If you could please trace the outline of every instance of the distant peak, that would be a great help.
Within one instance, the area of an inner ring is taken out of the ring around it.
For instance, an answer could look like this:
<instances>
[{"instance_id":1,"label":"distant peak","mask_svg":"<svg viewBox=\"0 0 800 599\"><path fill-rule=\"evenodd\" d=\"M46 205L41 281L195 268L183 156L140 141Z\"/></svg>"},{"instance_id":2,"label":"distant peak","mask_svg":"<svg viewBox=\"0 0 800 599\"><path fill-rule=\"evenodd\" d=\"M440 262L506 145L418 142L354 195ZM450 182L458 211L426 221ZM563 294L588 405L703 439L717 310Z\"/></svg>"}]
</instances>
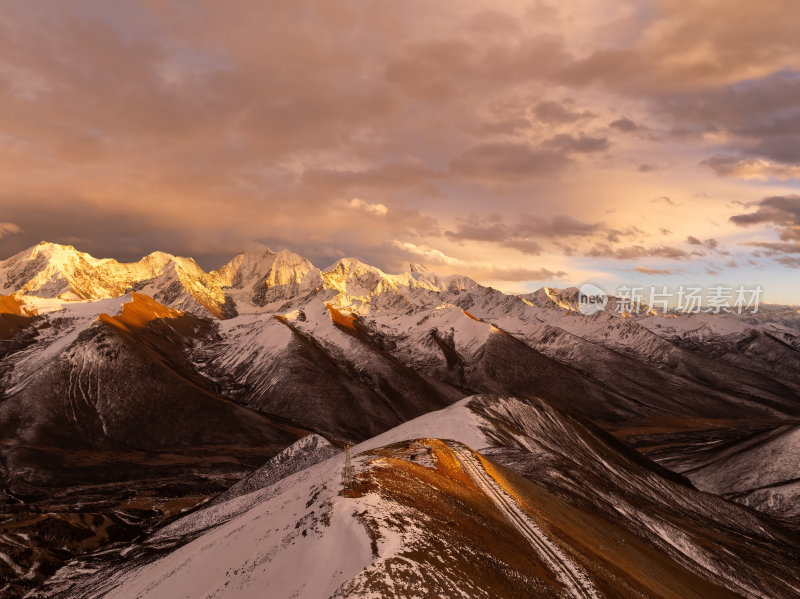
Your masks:
<instances>
[{"instance_id":1,"label":"distant peak","mask_svg":"<svg viewBox=\"0 0 800 599\"><path fill-rule=\"evenodd\" d=\"M275 253L276 260L279 259L284 261L288 261L298 263L311 263L308 259L288 249L284 248Z\"/></svg>"},{"instance_id":2,"label":"distant peak","mask_svg":"<svg viewBox=\"0 0 800 599\"><path fill-rule=\"evenodd\" d=\"M78 250L72 245L65 245L44 241L23 251L20 255L27 255L32 259L42 256L46 257L51 261L60 262L65 260L69 261L81 258L92 263L97 262L95 258L89 254Z\"/></svg>"},{"instance_id":3,"label":"distant peak","mask_svg":"<svg viewBox=\"0 0 800 599\"><path fill-rule=\"evenodd\" d=\"M355 257L343 257L338 260L324 272L329 272L340 271L344 273L357 272L381 272L380 269L367 264Z\"/></svg>"},{"instance_id":4,"label":"distant peak","mask_svg":"<svg viewBox=\"0 0 800 599\"><path fill-rule=\"evenodd\" d=\"M78 252L75 247L71 245L67 245L44 241L42 241L31 249L37 250L46 249L65 251L74 252Z\"/></svg>"},{"instance_id":5,"label":"distant peak","mask_svg":"<svg viewBox=\"0 0 800 599\"><path fill-rule=\"evenodd\" d=\"M268 247L264 246L265 247L256 247L252 249L243 252L238 255L240 256L250 256L254 257L273 256L278 253Z\"/></svg>"}]
</instances>

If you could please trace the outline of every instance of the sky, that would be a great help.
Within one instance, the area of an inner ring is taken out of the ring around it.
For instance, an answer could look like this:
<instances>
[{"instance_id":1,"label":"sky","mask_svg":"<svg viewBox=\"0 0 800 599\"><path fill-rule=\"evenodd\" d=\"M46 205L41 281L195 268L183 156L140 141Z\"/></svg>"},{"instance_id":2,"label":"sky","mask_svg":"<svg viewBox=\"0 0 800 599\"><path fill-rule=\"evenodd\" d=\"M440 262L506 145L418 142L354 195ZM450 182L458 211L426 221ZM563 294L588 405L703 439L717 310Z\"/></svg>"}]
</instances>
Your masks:
<instances>
[{"instance_id":1,"label":"sky","mask_svg":"<svg viewBox=\"0 0 800 599\"><path fill-rule=\"evenodd\" d=\"M205 268L217 268L239 252L261 247L290 248L323 268L342 256L354 256L394 273L419 262L442 274L460 273L510 293L591 282L612 291L622 285L762 285L766 302L800 304L800 15L795 0L574 0L557 2L502 0L336 0L221 2L210 0L0 0L0 259L44 240L72 245L95 256L134 260L157 249L194 258Z\"/></svg>"}]
</instances>

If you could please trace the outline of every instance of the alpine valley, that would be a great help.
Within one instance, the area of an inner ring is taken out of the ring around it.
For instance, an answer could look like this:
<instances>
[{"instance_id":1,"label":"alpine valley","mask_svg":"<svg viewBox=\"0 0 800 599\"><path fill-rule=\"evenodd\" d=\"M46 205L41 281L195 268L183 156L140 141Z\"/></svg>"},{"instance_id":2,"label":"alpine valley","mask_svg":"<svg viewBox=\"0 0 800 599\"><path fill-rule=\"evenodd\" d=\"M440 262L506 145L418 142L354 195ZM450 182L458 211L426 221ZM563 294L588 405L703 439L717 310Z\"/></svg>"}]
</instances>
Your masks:
<instances>
[{"instance_id":1,"label":"alpine valley","mask_svg":"<svg viewBox=\"0 0 800 599\"><path fill-rule=\"evenodd\" d=\"M795 306L761 306L757 312L679 314L650 309L633 314L609 308L586 317L577 309L577 288L544 288L526 295L507 295L462 276L441 276L415 263L399 275L345 257L323 270L291 251L242 253L218 270L207 272L191 259L155 252L132 264L96 258L67 246L43 242L0 262L0 593L4 597L226 598L433 597L698 597L800 597L800 310ZM356 497L343 497L340 474L349 442L357 474Z\"/></svg>"}]
</instances>

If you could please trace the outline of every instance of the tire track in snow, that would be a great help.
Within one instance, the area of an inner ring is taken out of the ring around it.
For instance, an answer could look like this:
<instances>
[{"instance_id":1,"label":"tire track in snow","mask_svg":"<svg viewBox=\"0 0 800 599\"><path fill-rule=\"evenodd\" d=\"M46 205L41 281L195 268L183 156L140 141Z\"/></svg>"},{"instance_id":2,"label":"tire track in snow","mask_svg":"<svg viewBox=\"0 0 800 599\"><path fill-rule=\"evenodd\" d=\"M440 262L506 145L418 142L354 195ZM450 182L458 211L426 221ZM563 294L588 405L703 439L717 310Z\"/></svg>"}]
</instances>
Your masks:
<instances>
[{"instance_id":1,"label":"tire track in snow","mask_svg":"<svg viewBox=\"0 0 800 599\"><path fill-rule=\"evenodd\" d=\"M489 474L471 452L458 445L447 443L464 469L469 475L497 506L510 522L530 543L542 559L571 593L573 596L585 599L600 599L600 595L594 587L589 578L562 550L553 543L519 505Z\"/></svg>"}]
</instances>

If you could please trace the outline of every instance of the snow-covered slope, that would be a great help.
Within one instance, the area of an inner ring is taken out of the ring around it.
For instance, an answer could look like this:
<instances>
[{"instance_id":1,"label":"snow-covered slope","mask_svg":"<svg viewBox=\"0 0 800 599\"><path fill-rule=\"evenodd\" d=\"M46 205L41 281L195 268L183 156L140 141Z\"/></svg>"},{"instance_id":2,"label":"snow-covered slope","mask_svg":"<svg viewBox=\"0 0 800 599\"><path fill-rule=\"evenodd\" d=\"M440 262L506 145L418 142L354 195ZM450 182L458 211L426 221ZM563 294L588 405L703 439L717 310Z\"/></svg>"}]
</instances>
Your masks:
<instances>
[{"instance_id":1,"label":"snow-covered slope","mask_svg":"<svg viewBox=\"0 0 800 599\"><path fill-rule=\"evenodd\" d=\"M753 418L777 420L800 417L800 330L786 326L787 309L777 311L780 322L760 322L723 314L621 316L610 309L587 317L576 310L576 289L543 289L525 296L506 295L463 277L441 277L419 265L409 265L407 272L393 275L353 258L343 258L322 272L302 257L286 250L243 253L219 270L207 274L192 260L156 252L132 264L95 258L67 246L43 243L0 263L0 284L18 303L45 316L34 328L28 327L28 342L6 358L0 372L6 395L21 390L27 371L53 357L91 323L91 317L76 320L71 313L98 314L97 305L137 290L167 306L195 315L222 318L215 336L188 349L198 374L231 400L342 438L361 439L474 392L532 393L561 402L602 423L663 426L664 420ZM369 414L369 418L350 418L350 412Z\"/></svg>"},{"instance_id":2,"label":"snow-covered slope","mask_svg":"<svg viewBox=\"0 0 800 599\"><path fill-rule=\"evenodd\" d=\"M42 488L80 507L95 504L98 480L112 472L120 481L130 474L151 498L170 486L159 477L171 468L182 475L176 492L200 501L241 477L244 471L311 430L335 441L362 441L470 395L488 393L540 398L604 427L659 462L728 497L780 517L790 517L798 500L798 468L791 442L749 443L749 438L800 424L800 332L789 307L766 311L763 316L646 314L622 316L610 309L587 317L575 309L575 289L544 289L523 296L507 295L460 276L441 277L417 264L393 275L353 258L341 259L323 271L290 251L242 253L218 271L204 272L193 260L156 252L132 264L92 257L69 246L41 244L0 263L0 453L6 456L0 476L9 493L0 496L0 506L46 501ZM0 572L29 584L44 575L32 563L15 563L26 545L12 539L13 563L0 562ZM245 440L245 448L207 443L241 433L230 421L241 417L274 441L263 445L258 434ZM136 451L167 451L171 443L191 444L193 439L204 439L196 455L184 444L176 449L180 465L170 465L173 458L143 459L126 454L123 445ZM132 302L156 315L143 327L127 328L123 305ZM71 555L50 536L41 535L38 556L52 550L55 562ZM84 515L88 528L93 529L118 508L107 505ZM19 534L36 534L32 510ZM207 458L214 465L209 476L194 460ZM159 499L127 499L157 507ZM217 427L213 413L230 420ZM125 510L126 522L140 523Z\"/></svg>"},{"instance_id":3,"label":"snow-covered slope","mask_svg":"<svg viewBox=\"0 0 800 599\"><path fill-rule=\"evenodd\" d=\"M338 473L344 461L340 455L282 477L269 486L232 497L183 517L141 543L133 544L113 557L80 559L60 570L38 597L158 597L173 596L234 598L258 596L308 598L351 597L724 597L791 597L800 593L800 584L794 567L800 546L767 519L737 505L661 476L655 466L617 449L608 438L545 403L482 395L416 419L353 448L359 477L356 498L342 497Z\"/></svg>"},{"instance_id":4,"label":"snow-covered slope","mask_svg":"<svg viewBox=\"0 0 800 599\"><path fill-rule=\"evenodd\" d=\"M660 459L662 463L690 479L699 489L737 500L742 503L788 519L793 519L800 515L800 483L797 479L797 465L800 460L800 425L787 424L763 430L756 428L751 434L731 440L723 438L709 441L695 453L677 454Z\"/></svg>"},{"instance_id":5,"label":"snow-covered slope","mask_svg":"<svg viewBox=\"0 0 800 599\"><path fill-rule=\"evenodd\" d=\"M77 300L91 301L119 297L131 291L141 291L172 307L203 313L208 312L218 317L226 316L224 294L211 276L206 273L190 258L177 257L161 252L155 252L134 263L121 263L113 259L97 259L70 246L42 242L0 263L0 292L35 298L60 299L62 303L52 305L49 309L57 309Z\"/></svg>"},{"instance_id":6,"label":"snow-covered slope","mask_svg":"<svg viewBox=\"0 0 800 599\"><path fill-rule=\"evenodd\" d=\"M323 282L320 271L306 259L288 250L282 250L276 253L268 249L262 252L251 252L238 255L220 269L211 273L218 286L231 298L239 313L262 312L271 308L276 310L282 304L293 298L302 297L322 287Z\"/></svg>"}]
</instances>

